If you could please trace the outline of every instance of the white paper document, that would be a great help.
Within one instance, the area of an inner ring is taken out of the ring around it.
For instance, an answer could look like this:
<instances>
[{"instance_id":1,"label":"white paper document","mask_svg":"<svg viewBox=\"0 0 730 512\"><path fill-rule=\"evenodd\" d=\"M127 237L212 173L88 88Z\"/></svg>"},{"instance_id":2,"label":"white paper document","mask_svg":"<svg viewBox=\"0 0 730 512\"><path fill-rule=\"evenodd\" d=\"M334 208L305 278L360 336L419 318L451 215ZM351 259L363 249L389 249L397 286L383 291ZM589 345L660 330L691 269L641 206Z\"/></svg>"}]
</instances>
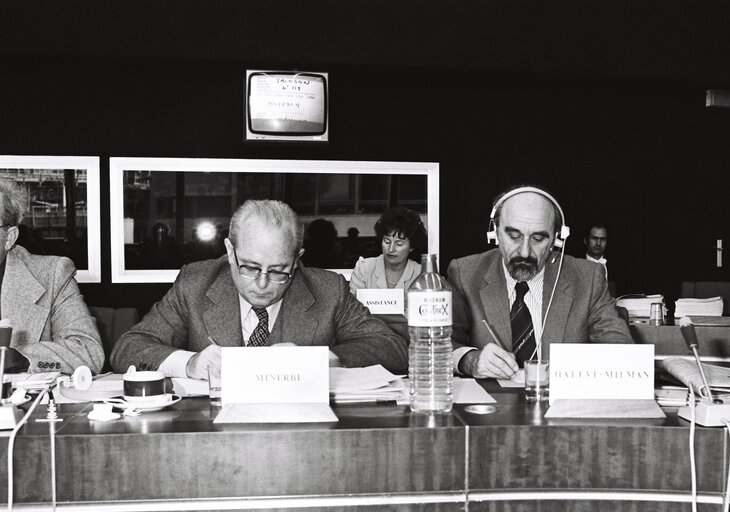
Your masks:
<instances>
[{"instance_id":1,"label":"white paper document","mask_svg":"<svg viewBox=\"0 0 730 512\"><path fill-rule=\"evenodd\" d=\"M524 388L525 384L524 369L521 367L511 379L497 379L498 383L504 388Z\"/></svg>"},{"instance_id":2,"label":"white paper document","mask_svg":"<svg viewBox=\"0 0 730 512\"><path fill-rule=\"evenodd\" d=\"M454 377L453 382L453 394L452 399L454 404L477 404L496 403L497 401L473 378L466 378ZM398 400L399 405L409 405L408 383L408 379L404 379L404 385L406 388L406 392L402 399Z\"/></svg>"}]
</instances>

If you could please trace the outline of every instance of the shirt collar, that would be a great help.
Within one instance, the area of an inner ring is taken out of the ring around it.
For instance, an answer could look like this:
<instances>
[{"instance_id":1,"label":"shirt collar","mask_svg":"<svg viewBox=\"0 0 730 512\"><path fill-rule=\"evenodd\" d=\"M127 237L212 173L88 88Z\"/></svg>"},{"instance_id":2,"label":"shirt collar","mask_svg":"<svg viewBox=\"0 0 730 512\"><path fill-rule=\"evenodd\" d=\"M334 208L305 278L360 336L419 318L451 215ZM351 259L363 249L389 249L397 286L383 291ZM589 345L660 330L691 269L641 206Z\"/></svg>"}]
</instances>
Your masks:
<instances>
[{"instance_id":1,"label":"shirt collar","mask_svg":"<svg viewBox=\"0 0 730 512\"><path fill-rule=\"evenodd\" d=\"M600 263L604 265L606 265L607 261L605 257L602 256L601 258L597 259L592 257L588 254L586 254L586 259L593 262Z\"/></svg>"},{"instance_id":2,"label":"shirt collar","mask_svg":"<svg viewBox=\"0 0 730 512\"><path fill-rule=\"evenodd\" d=\"M269 319L270 326L277 317L281 306L283 298L278 301L265 308L267 312ZM245 300L239 293L238 296L242 319L246 318L253 306Z\"/></svg>"}]
</instances>

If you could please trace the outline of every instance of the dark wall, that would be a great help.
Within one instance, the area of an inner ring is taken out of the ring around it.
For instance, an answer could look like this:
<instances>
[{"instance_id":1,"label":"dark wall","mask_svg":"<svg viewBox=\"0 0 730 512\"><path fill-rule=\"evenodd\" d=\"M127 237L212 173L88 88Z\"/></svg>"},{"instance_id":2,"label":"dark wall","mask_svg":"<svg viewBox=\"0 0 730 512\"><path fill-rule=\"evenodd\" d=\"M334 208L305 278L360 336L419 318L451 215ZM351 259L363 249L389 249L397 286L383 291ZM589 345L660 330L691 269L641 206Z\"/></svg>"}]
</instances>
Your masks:
<instances>
[{"instance_id":1,"label":"dark wall","mask_svg":"<svg viewBox=\"0 0 730 512\"><path fill-rule=\"evenodd\" d=\"M291 44L291 33L266 32L271 44L254 53L246 36L222 35L203 23L182 47L179 23L157 27L142 15L141 28L122 37L133 17L124 9L120 26L92 10L91 2L70 2L69 7L82 17L63 35L45 10L38 20L23 19L19 26L34 30L25 40L0 36L0 154L100 155L102 168L102 283L81 285L89 305L136 306L144 313L170 285L111 285L110 280L108 185L108 157L117 156L437 161L441 170L441 271L453 258L484 250L491 199L514 183L533 183L548 187L561 202L573 234L568 242L568 253L581 254L583 224L596 217L610 225L609 268L620 292L658 292L676 298L681 279L729 278L725 269L715 270L711 247L717 237L729 240L727 198L730 168L730 109L704 108L704 89L730 83L729 68L709 58L697 64L685 53L676 54L677 70L661 54L653 67L642 68L647 48L631 53L626 40L601 35L589 47L605 52L595 63L581 44L589 40L589 30L582 27L576 40L562 34L552 43L578 59L569 62L540 46L557 26L557 14L543 13L549 23L510 51L462 53L455 26L422 42L426 49L398 40L391 22L383 22L387 38L373 47L349 39L345 29L336 25L340 40L300 33L305 48ZM326 144L244 143L243 138L243 82L246 68L266 67L330 72L330 142ZM518 31L514 8L493 1L480 15L497 13ZM259 35L270 12L254 13L250 2L245 9L247 27ZM465 37L475 43L496 34L478 35L476 23L463 13L457 17L468 24ZM504 25L490 21L501 41L521 39ZM342 12L334 4L316 2L318 8L331 7L331 20ZM220 12L213 12L223 31L231 28ZM165 12L149 7L146 14L161 21ZM402 34L421 37L420 29L409 26ZM368 49L347 61L346 51ZM438 9L422 19L435 24ZM203 37L203 49L194 47L194 37ZM708 39L715 42L719 33L709 29ZM273 2L274 7L293 7L288 2ZM393 14L403 21L407 14L398 9ZM612 17L602 22L612 26L620 21ZM679 5L670 4L671 12L682 13ZM456 67L448 59L459 55ZM167 42L166 33L179 44Z\"/></svg>"}]
</instances>

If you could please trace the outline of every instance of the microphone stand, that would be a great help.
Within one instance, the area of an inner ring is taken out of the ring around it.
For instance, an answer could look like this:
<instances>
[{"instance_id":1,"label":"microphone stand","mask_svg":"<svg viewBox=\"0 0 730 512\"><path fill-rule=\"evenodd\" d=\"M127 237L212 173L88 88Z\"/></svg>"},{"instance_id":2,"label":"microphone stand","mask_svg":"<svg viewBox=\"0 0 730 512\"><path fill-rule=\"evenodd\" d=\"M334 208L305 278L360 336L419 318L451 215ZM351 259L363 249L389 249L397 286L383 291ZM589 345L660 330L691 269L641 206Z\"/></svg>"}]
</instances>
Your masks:
<instances>
[{"instance_id":1,"label":"microphone stand","mask_svg":"<svg viewBox=\"0 0 730 512\"><path fill-rule=\"evenodd\" d=\"M704 371L698 352L698 343L692 322L688 318L684 317L680 322L682 333L688 346L691 350L693 354L697 364L702 382L707 392L707 398L699 401L695 406L695 420L697 424L710 427L717 426L725 426L725 420L730 421L730 404L726 404L718 398L714 398ZM692 419L692 410L691 406L678 408L678 416L691 421ZM694 400L694 395L688 399Z\"/></svg>"}]
</instances>

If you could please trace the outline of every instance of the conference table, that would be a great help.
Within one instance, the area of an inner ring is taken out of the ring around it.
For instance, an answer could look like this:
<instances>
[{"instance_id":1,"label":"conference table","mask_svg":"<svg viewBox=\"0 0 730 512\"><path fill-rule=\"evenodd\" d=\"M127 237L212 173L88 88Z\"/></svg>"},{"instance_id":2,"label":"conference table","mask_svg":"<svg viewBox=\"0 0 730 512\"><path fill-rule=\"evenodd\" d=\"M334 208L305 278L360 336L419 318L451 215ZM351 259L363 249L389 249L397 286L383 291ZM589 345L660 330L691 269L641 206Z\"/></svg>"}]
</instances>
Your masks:
<instances>
[{"instance_id":1,"label":"conference table","mask_svg":"<svg viewBox=\"0 0 730 512\"><path fill-rule=\"evenodd\" d=\"M46 406L40 405L16 437L13 460L14 500L16 510L49 510L52 499L50 429L55 429L56 487L58 510L255 510L259 509L455 511L578 510L603 511L690 510L691 474L689 460L689 422L676 416L676 409L664 409L668 416L662 420L618 419L545 419L546 404L526 403L523 389L502 389L495 380L479 381L496 400L492 413L472 412L468 404L457 404L449 415L424 416L411 414L407 407L392 403L332 405L339 422L322 424L219 424L211 422L219 410L210 407L207 398L185 398L166 409L106 422L91 421L87 416L93 405L88 403L58 405L60 423L34 421L46 417ZM728 440L724 429L697 427L695 437L699 510L719 510L728 471ZM0 500L7 504L7 430L0 444Z\"/></svg>"}]
</instances>

